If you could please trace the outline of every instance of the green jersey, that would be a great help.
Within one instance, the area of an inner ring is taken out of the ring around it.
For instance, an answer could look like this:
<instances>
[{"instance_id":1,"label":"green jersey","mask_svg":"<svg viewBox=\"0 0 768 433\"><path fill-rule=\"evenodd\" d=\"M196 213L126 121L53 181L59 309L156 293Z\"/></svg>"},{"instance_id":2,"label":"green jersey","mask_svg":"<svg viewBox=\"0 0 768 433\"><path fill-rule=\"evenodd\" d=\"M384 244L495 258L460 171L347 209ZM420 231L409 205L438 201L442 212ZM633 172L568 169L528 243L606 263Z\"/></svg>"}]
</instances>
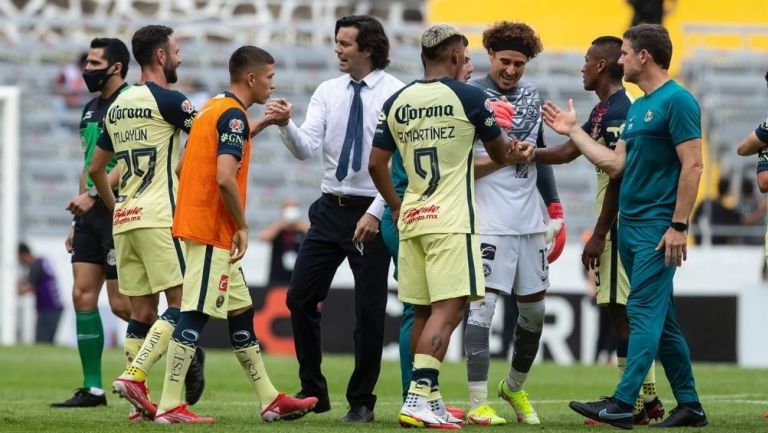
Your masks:
<instances>
[{"instance_id":1,"label":"green jersey","mask_svg":"<svg viewBox=\"0 0 768 433\"><path fill-rule=\"evenodd\" d=\"M681 169L681 165L676 150L676 146L686 141L702 137L700 108L693 95L672 79L654 91L636 100L629 109L624 129L621 136L625 143L627 154L619 201L619 208L621 223L644 224L652 223L667 224L671 222L677 199L677 191Z\"/></svg>"},{"instance_id":2,"label":"green jersey","mask_svg":"<svg viewBox=\"0 0 768 433\"><path fill-rule=\"evenodd\" d=\"M109 98L105 99L99 96L89 101L84 107L81 117L80 125L79 129L84 156L84 162L85 184L86 189L91 188L93 183L88 173L96 146L104 126L104 119L108 109L120 93L130 86L123 84L120 88L115 91ZM107 164L107 173L116 165L116 159L114 158Z\"/></svg>"}]
</instances>

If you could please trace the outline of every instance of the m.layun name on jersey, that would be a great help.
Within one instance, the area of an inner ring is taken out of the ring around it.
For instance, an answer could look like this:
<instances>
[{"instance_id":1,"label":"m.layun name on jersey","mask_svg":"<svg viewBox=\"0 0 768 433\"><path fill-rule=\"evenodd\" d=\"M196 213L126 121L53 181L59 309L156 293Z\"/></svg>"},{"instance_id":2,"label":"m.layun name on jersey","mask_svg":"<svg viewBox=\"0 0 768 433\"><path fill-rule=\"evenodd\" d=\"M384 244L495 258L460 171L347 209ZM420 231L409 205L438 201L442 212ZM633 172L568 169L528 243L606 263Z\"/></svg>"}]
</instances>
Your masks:
<instances>
[{"instance_id":1,"label":"m.layun name on jersey","mask_svg":"<svg viewBox=\"0 0 768 433\"><path fill-rule=\"evenodd\" d=\"M108 111L108 122L114 124L123 119L127 119L152 118L152 110L149 108L123 108L118 105ZM148 131L144 128L134 128L123 131L115 131L112 135L112 141L116 143L121 143L137 141L146 141L148 138Z\"/></svg>"}]
</instances>

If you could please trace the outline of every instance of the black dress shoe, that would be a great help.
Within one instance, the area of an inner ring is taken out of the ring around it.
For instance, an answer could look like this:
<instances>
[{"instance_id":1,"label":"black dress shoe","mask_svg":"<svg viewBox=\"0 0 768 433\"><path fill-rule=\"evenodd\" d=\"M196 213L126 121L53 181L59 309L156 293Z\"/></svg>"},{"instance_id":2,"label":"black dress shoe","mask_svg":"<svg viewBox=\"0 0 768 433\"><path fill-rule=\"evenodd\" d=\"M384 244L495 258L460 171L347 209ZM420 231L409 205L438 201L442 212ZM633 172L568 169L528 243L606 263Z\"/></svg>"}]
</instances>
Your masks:
<instances>
[{"instance_id":1,"label":"black dress shoe","mask_svg":"<svg viewBox=\"0 0 768 433\"><path fill-rule=\"evenodd\" d=\"M104 394L98 396L90 393L86 388L79 388L74 395L74 396L67 400L60 402L50 404L50 407L59 408L75 408L90 407L105 406L107 405L106 398Z\"/></svg>"},{"instance_id":2,"label":"black dress shoe","mask_svg":"<svg viewBox=\"0 0 768 433\"><path fill-rule=\"evenodd\" d=\"M374 421L374 413L369 409L363 405L355 408L351 408L348 412L341 420L345 422L362 423L369 423Z\"/></svg>"},{"instance_id":3,"label":"black dress shoe","mask_svg":"<svg viewBox=\"0 0 768 433\"><path fill-rule=\"evenodd\" d=\"M323 396L319 396L314 394L303 391L300 391L293 396L300 399L312 396L317 397L318 401L314 408L310 411L317 413L322 413L327 412L331 410L330 401L328 395Z\"/></svg>"}]
</instances>

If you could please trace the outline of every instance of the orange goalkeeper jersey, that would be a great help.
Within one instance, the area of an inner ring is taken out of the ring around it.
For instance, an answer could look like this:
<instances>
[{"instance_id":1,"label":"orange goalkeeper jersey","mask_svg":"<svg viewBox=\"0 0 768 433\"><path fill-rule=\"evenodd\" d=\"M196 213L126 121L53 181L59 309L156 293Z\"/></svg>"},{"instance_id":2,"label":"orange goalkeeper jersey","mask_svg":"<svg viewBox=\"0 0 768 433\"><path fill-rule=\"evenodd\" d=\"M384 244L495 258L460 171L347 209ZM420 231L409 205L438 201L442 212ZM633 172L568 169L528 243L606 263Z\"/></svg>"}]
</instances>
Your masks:
<instances>
[{"instance_id":1,"label":"orange goalkeeper jersey","mask_svg":"<svg viewBox=\"0 0 768 433\"><path fill-rule=\"evenodd\" d=\"M222 199L216 179L218 157L227 154L234 156L239 162L237 182L241 203L245 206L250 151L251 147L248 123L244 107L234 94L227 92L214 97L200 109L190 132L189 138L183 158L178 195L178 201L173 223L173 236L229 250L237 226L235 221L227 210Z\"/></svg>"}]
</instances>

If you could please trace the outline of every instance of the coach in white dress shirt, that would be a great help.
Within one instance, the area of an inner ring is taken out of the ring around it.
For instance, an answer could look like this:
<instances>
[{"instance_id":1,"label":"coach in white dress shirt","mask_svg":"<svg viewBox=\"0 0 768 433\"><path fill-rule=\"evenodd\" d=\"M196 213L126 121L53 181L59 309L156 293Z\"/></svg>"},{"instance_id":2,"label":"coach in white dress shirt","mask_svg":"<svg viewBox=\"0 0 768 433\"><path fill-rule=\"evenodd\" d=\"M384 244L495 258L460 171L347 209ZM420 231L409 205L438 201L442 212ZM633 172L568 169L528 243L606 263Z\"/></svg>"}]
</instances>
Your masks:
<instances>
[{"instance_id":1,"label":"coach in white dress shirt","mask_svg":"<svg viewBox=\"0 0 768 433\"><path fill-rule=\"evenodd\" d=\"M376 397L373 392L380 370L390 257L378 230L384 202L376 199L377 192L367 169L373 134L383 102L405 85L383 70L389 63L389 41L380 23L370 16L346 16L337 21L335 30L337 55L342 76L321 83L311 98L304 123L298 128L292 120L280 128L282 140L289 151L299 160L309 159L321 146L324 172L321 188L322 196L309 207L311 227L299 251L288 290L287 303L290 310L302 389L298 394L316 396L319 400L314 412L330 411L327 383L321 371L320 316L317 305L325 299L338 266L347 258L355 278L355 311L356 321L353 333L355 350L355 367L348 384L346 395L350 408L343 420L353 422L372 422ZM291 104L281 99L270 103L266 110L281 115L291 111Z\"/></svg>"}]
</instances>

